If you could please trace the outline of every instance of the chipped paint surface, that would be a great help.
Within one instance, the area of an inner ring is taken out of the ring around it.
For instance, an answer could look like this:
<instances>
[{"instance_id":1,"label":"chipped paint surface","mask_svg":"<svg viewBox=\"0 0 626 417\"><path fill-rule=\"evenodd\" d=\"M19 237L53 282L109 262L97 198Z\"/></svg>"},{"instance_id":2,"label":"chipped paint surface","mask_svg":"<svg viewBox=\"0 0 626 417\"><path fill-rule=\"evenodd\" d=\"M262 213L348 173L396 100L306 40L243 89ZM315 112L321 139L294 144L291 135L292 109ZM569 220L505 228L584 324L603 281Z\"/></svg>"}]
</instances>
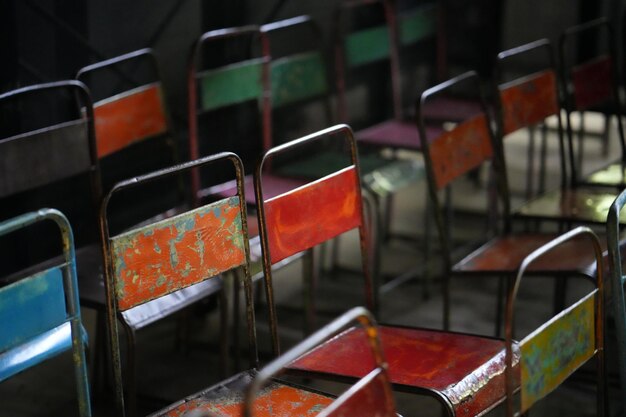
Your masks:
<instances>
[{"instance_id":1,"label":"chipped paint surface","mask_svg":"<svg viewBox=\"0 0 626 417\"><path fill-rule=\"evenodd\" d=\"M292 255L314 246L352 229L358 227L361 223L360 191L354 166L351 166L319 180L265 201L265 210L268 238L271 255L271 262L275 263Z\"/></svg>"},{"instance_id":2,"label":"chipped paint surface","mask_svg":"<svg viewBox=\"0 0 626 417\"><path fill-rule=\"evenodd\" d=\"M595 339L594 312L596 290L582 300L559 314L541 328L524 339L521 343L521 379L522 383L521 398L521 412L527 410L536 402L552 391L579 367L595 354Z\"/></svg>"},{"instance_id":3,"label":"chipped paint surface","mask_svg":"<svg viewBox=\"0 0 626 417\"><path fill-rule=\"evenodd\" d=\"M421 388L442 393L450 397L458 416L471 415L478 409L501 400L504 395L504 341L473 336L419 329L379 326L383 351L389 365L389 376L392 384L406 388ZM292 369L346 377L359 378L365 375L371 368L373 359L371 351L362 335L352 329L329 341L290 365Z\"/></svg>"},{"instance_id":4,"label":"chipped paint surface","mask_svg":"<svg viewBox=\"0 0 626 417\"><path fill-rule=\"evenodd\" d=\"M180 215L122 234L111 239L111 247L114 265L115 291L119 307L122 311L172 292L199 282L244 263L245 257L242 228L238 197L232 197Z\"/></svg>"},{"instance_id":5,"label":"chipped paint surface","mask_svg":"<svg viewBox=\"0 0 626 417\"><path fill-rule=\"evenodd\" d=\"M612 99L613 91L613 86L612 61L610 56L604 55L593 60L577 66L572 69L571 74L573 88L575 108L579 110L584 110Z\"/></svg>"},{"instance_id":6,"label":"chipped paint surface","mask_svg":"<svg viewBox=\"0 0 626 417\"><path fill-rule=\"evenodd\" d=\"M165 132L167 128L160 84L151 84L94 104L94 115L98 158L106 156L124 148L134 142Z\"/></svg>"},{"instance_id":7,"label":"chipped paint surface","mask_svg":"<svg viewBox=\"0 0 626 417\"><path fill-rule=\"evenodd\" d=\"M315 416L329 404L334 399L316 393L277 383L273 383L259 393L254 404L254 416L290 417L307 416ZM238 392L229 392L228 395L221 395L217 397L210 395L194 397L161 415L169 417L182 417L191 410L197 410L209 412L211 416L243 416L243 395Z\"/></svg>"},{"instance_id":8,"label":"chipped paint surface","mask_svg":"<svg viewBox=\"0 0 626 417\"><path fill-rule=\"evenodd\" d=\"M456 126L452 131L444 133L430 144L430 153L436 184L439 190L459 176L478 166L491 157L493 153L492 145L486 118L482 113Z\"/></svg>"},{"instance_id":9,"label":"chipped paint surface","mask_svg":"<svg viewBox=\"0 0 626 417\"><path fill-rule=\"evenodd\" d=\"M530 126L542 122L546 117L560 113L559 111L556 82L556 76L552 70L546 70L524 78L517 82L510 83L500 91L501 102L503 113L503 127L505 135L513 132L521 128Z\"/></svg>"},{"instance_id":10,"label":"chipped paint surface","mask_svg":"<svg viewBox=\"0 0 626 417\"><path fill-rule=\"evenodd\" d=\"M307 52L277 59L272 61L271 68L272 108L278 108L303 100L312 98L326 93L328 89L328 85L326 77L326 72L322 58L319 52Z\"/></svg>"}]
</instances>

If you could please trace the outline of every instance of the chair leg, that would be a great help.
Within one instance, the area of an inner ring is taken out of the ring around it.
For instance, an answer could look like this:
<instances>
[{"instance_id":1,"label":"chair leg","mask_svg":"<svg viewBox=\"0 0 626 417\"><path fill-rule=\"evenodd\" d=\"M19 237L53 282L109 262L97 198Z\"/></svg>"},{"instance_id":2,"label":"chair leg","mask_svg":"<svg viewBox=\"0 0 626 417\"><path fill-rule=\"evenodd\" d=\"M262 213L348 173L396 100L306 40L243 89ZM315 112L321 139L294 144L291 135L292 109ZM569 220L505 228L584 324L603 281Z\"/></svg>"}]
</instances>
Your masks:
<instances>
[{"instance_id":1,"label":"chair leg","mask_svg":"<svg viewBox=\"0 0 626 417\"><path fill-rule=\"evenodd\" d=\"M129 417L137 417L137 388L136 349L136 335L135 330L123 322L123 326L125 330L127 345L125 373L125 381L126 413Z\"/></svg>"},{"instance_id":2,"label":"chair leg","mask_svg":"<svg viewBox=\"0 0 626 417\"><path fill-rule=\"evenodd\" d=\"M494 335L500 338L502 330L503 312L505 296L505 286L508 291L508 278L504 276L500 276L496 279L498 280L497 287L496 310L495 326L494 331Z\"/></svg>"},{"instance_id":3,"label":"chair leg","mask_svg":"<svg viewBox=\"0 0 626 417\"><path fill-rule=\"evenodd\" d=\"M219 369L221 379L227 377L229 370L228 362L229 358L228 350L229 346L228 311L229 311L228 304L228 292L226 288L222 288L219 294L220 314L220 357L221 357Z\"/></svg>"},{"instance_id":4,"label":"chair leg","mask_svg":"<svg viewBox=\"0 0 626 417\"><path fill-rule=\"evenodd\" d=\"M548 127L544 122L541 127L541 143L540 156L541 160L540 163L540 167L538 189L538 193L541 194L545 193L546 187L546 176L547 154L547 145Z\"/></svg>"},{"instance_id":5,"label":"chair leg","mask_svg":"<svg viewBox=\"0 0 626 417\"><path fill-rule=\"evenodd\" d=\"M609 153L610 128L611 115L609 114L605 114L605 122L602 141L603 139L603 148L602 146L603 157L608 157Z\"/></svg>"},{"instance_id":6,"label":"chair leg","mask_svg":"<svg viewBox=\"0 0 626 417\"><path fill-rule=\"evenodd\" d=\"M527 153L527 160L526 183L526 199L531 199L534 194L534 168L535 140L535 127L528 127L529 137L529 141Z\"/></svg>"},{"instance_id":7,"label":"chair leg","mask_svg":"<svg viewBox=\"0 0 626 417\"><path fill-rule=\"evenodd\" d=\"M578 173L582 176L583 163L584 151L584 144L585 140L584 140L586 132L585 123L585 112L579 112L580 116L580 128L578 132L578 145L577 160L576 164Z\"/></svg>"},{"instance_id":8,"label":"chair leg","mask_svg":"<svg viewBox=\"0 0 626 417\"><path fill-rule=\"evenodd\" d=\"M240 326L240 286L239 275L237 272L233 272L233 278L232 276L233 286L233 320L232 331L234 359L235 372L239 372L241 370L240 351L239 324Z\"/></svg>"},{"instance_id":9,"label":"chair leg","mask_svg":"<svg viewBox=\"0 0 626 417\"><path fill-rule=\"evenodd\" d=\"M305 337L312 333L313 329L315 329L316 317L315 295L317 286L317 280L314 255L313 249L308 249L303 259L304 294L305 316L305 321L304 325Z\"/></svg>"}]
</instances>

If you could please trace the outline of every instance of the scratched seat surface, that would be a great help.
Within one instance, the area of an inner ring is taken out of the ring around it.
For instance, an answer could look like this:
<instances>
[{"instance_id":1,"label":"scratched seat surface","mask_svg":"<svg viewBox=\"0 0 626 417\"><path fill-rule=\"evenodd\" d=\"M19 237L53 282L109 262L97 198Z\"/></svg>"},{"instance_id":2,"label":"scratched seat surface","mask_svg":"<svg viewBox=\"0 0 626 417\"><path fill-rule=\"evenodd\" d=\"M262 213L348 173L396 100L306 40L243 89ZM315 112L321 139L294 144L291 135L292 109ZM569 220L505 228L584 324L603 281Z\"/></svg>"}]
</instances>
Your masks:
<instances>
[{"instance_id":1,"label":"scratched seat surface","mask_svg":"<svg viewBox=\"0 0 626 417\"><path fill-rule=\"evenodd\" d=\"M156 413L150 415L150 417L183 417L187 411L195 410L209 412L211 416L238 417L243 415L243 392L256 375L256 371L250 370L238 374L214 386L187 397ZM331 403L334 398L312 391L275 381L261 391L254 405L254 415L278 417L314 416Z\"/></svg>"},{"instance_id":2,"label":"scratched seat surface","mask_svg":"<svg viewBox=\"0 0 626 417\"><path fill-rule=\"evenodd\" d=\"M412 392L423 390L441 393L449 400L458 416L470 416L481 410L487 409L503 401L505 395L504 384L504 340L492 339L455 333L440 332L426 329L380 326L380 334L382 347L389 365L390 380L396 389ZM288 369L335 377L360 378L369 371L367 365L371 359L371 353L363 347L359 347L358 338L353 330L349 330L294 362Z\"/></svg>"}]
</instances>

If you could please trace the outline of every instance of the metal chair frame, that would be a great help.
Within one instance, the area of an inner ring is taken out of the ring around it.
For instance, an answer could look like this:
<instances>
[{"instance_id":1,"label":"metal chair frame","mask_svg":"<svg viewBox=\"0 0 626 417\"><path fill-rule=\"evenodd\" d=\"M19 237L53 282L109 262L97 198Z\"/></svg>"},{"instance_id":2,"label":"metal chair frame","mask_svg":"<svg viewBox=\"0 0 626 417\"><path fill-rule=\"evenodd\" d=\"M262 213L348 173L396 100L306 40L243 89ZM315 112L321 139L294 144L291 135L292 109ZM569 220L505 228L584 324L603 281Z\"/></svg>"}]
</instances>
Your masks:
<instances>
[{"instance_id":1,"label":"metal chair frame","mask_svg":"<svg viewBox=\"0 0 626 417\"><path fill-rule=\"evenodd\" d=\"M2 346L0 356L0 381L10 377L15 373L4 374L6 369L13 366L13 372L18 372L36 365L64 351L72 350L74 373L78 398L79 416L84 417L91 417L91 408L85 351L86 333L82 326L79 302L73 234L68 220L60 211L52 209L41 209L36 212L27 213L0 223L0 235L5 235L43 221L53 221L59 229L63 251L63 263L40 271L0 289L0 300L5 297L5 308L15 303L14 308L23 309L19 317L6 310L2 314L7 320L19 318L19 333L13 335L13 342ZM56 288L55 282L59 281L61 288ZM42 317L41 312L45 312L47 317ZM58 317L61 309L63 317ZM29 308L38 310L29 312ZM44 308L40 303L47 303Z\"/></svg>"},{"instance_id":2,"label":"metal chair frame","mask_svg":"<svg viewBox=\"0 0 626 417\"><path fill-rule=\"evenodd\" d=\"M243 416L250 417L254 415L254 403L262 388L283 372L286 366L321 344L344 331L354 329L355 322L360 325L372 353L374 366L370 373L358 381L343 394L317 415L327 417L343 415L350 415L388 417L396 417L395 405L387 372L388 365L385 360L382 350L376 322L372 314L362 307L355 307L334 320L285 353L262 368L248 387L246 391Z\"/></svg>"}]
</instances>

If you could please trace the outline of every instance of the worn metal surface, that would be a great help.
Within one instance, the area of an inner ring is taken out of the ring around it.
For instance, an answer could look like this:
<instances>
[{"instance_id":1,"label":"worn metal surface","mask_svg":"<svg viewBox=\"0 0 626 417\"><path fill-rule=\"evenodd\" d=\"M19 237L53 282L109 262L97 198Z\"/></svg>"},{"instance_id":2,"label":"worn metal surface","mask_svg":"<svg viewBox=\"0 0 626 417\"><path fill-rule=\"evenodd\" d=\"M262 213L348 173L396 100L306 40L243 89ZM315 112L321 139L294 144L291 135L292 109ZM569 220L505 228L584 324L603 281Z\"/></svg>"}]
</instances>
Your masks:
<instances>
[{"instance_id":1,"label":"worn metal surface","mask_svg":"<svg viewBox=\"0 0 626 417\"><path fill-rule=\"evenodd\" d=\"M600 189L581 189L555 190L547 193L527 203L519 209L518 214L528 217L543 219L556 219L567 221L593 223L604 224L606 220L609 208L616 196L616 193L607 192ZM626 224L626 213L621 215L621 222Z\"/></svg>"},{"instance_id":2,"label":"worn metal surface","mask_svg":"<svg viewBox=\"0 0 626 417\"><path fill-rule=\"evenodd\" d=\"M456 273L490 274L515 273L523 260L529 253L555 238L557 234L546 234L530 233L528 234L518 234L499 236L494 238L471 253L453 267L452 271ZM593 276L595 271L595 258L589 250L588 242L581 239L576 239L566 243L555 249L552 255L541 258L530 266L529 271L543 271L553 273L572 274L574 270L578 273L585 273L589 276Z\"/></svg>"},{"instance_id":3,"label":"worn metal surface","mask_svg":"<svg viewBox=\"0 0 626 417\"><path fill-rule=\"evenodd\" d=\"M380 334L383 350L389 366L390 382L398 388L407 391L427 390L445 395L458 415L474 415L485 406L499 403L504 397L504 344L502 340L420 329L380 326ZM371 368L372 354L362 342L362 336L352 329L335 338L290 365L290 369L311 372L329 377L339 377L358 378L364 376Z\"/></svg>"},{"instance_id":4,"label":"worn metal surface","mask_svg":"<svg viewBox=\"0 0 626 417\"><path fill-rule=\"evenodd\" d=\"M120 310L124 310L212 277L224 271L243 264L245 257L238 197L231 198L119 235L111 239L111 250L113 257L115 276L115 293Z\"/></svg>"},{"instance_id":5,"label":"worn metal surface","mask_svg":"<svg viewBox=\"0 0 626 417\"><path fill-rule=\"evenodd\" d=\"M556 76L553 70L545 70L506 84L500 87L500 97L502 109L503 125L503 135L509 134L521 128L531 126L539 123L549 116L559 114L559 105L557 93Z\"/></svg>"},{"instance_id":6,"label":"worn metal surface","mask_svg":"<svg viewBox=\"0 0 626 417\"><path fill-rule=\"evenodd\" d=\"M419 42L427 38L437 35L437 13L438 9L436 3L431 3L420 6L406 13L401 14L398 19L398 26L399 32L398 36L400 44L405 45L409 45L413 43Z\"/></svg>"},{"instance_id":7,"label":"worn metal surface","mask_svg":"<svg viewBox=\"0 0 626 417\"><path fill-rule=\"evenodd\" d=\"M198 73L196 76L199 81L201 93L201 109L206 111L241 103L249 100L258 99L262 96L263 90L263 82L262 78L263 66L268 58L257 58L240 62L223 67Z\"/></svg>"},{"instance_id":8,"label":"worn metal surface","mask_svg":"<svg viewBox=\"0 0 626 417\"><path fill-rule=\"evenodd\" d=\"M61 180L80 173L88 171L91 165L89 144L86 120L74 120L34 131L25 133L4 139L0 139L0 197L9 195ZM25 176L25 169L29 171Z\"/></svg>"},{"instance_id":9,"label":"worn metal surface","mask_svg":"<svg viewBox=\"0 0 626 417\"><path fill-rule=\"evenodd\" d=\"M98 154L100 158L116 152L134 143L163 133L167 131L167 126L160 83L154 83L133 89L98 102L94 103L95 128Z\"/></svg>"},{"instance_id":10,"label":"worn metal surface","mask_svg":"<svg viewBox=\"0 0 626 417\"><path fill-rule=\"evenodd\" d=\"M207 412L213 416L225 416L234 417L243 415L243 391L255 375L255 371L246 371L217 385L183 400L165 409L151 415L151 417L161 416L174 417L184 417L186 413L194 410ZM259 394L258 398L254 405L254 416L286 417L309 416L317 415L323 409L332 402L332 398L321 394L277 382L273 382Z\"/></svg>"},{"instance_id":11,"label":"worn metal surface","mask_svg":"<svg viewBox=\"0 0 626 417\"><path fill-rule=\"evenodd\" d=\"M429 100L428 105L420 110L425 120L438 121L442 122L449 121L460 121L469 119L474 116L483 112L479 98L473 99L475 100L451 96L437 96Z\"/></svg>"},{"instance_id":12,"label":"worn metal surface","mask_svg":"<svg viewBox=\"0 0 626 417\"><path fill-rule=\"evenodd\" d=\"M272 107L277 108L302 100L313 98L328 93L328 85L326 77L326 69L320 52L312 51L277 59L272 61L271 68Z\"/></svg>"},{"instance_id":13,"label":"worn metal surface","mask_svg":"<svg viewBox=\"0 0 626 417\"><path fill-rule=\"evenodd\" d=\"M576 110L585 110L591 107L602 103L613 98L613 63L611 57L607 55L603 55L592 60L572 68L571 73L571 77L573 88L573 96Z\"/></svg>"},{"instance_id":14,"label":"worn metal surface","mask_svg":"<svg viewBox=\"0 0 626 417\"><path fill-rule=\"evenodd\" d=\"M42 221L49 220L55 223L60 233L64 262L59 266L28 277L21 281L3 288L0 292L0 320L3 324L3 335L0 339L0 366L8 365L8 369L0 369L0 380L14 373L35 365L55 355L64 349L71 349L78 402L79 416L84 417L91 417L91 409L85 352L86 336L81 320L76 273L73 232L67 218L59 211L52 209L42 209L36 212L27 213L0 223L0 235L4 235ZM4 332L4 328L16 333Z\"/></svg>"},{"instance_id":15,"label":"worn metal surface","mask_svg":"<svg viewBox=\"0 0 626 417\"><path fill-rule=\"evenodd\" d=\"M0 334L0 352L12 348L36 335L52 329L64 323L67 317L61 267L56 267L19 281L5 287L0 288L0 320L3 324Z\"/></svg>"},{"instance_id":16,"label":"worn metal surface","mask_svg":"<svg viewBox=\"0 0 626 417\"><path fill-rule=\"evenodd\" d=\"M275 263L292 255L307 249L361 225L361 203L360 205L358 178L355 172L355 167L351 166L336 173L287 193L265 201L265 213L269 245L271 257L271 263Z\"/></svg>"},{"instance_id":17,"label":"worn metal surface","mask_svg":"<svg viewBox=\"0 0 626 417\"><path fill-rule=\"evenodd\" d=\"M525 412L536 402L551 392L577 369L595 354L595 309L596 291L559 314L520 342L521 360L521 411Z\"/></svg>"},{"instance_id":18,"label":"worn metal surface","mask_svg":"<svg viewBox=\"0 0 626 417\"><path fill-rule=\"evenodd\" d=\"M459 124L451 131L444 133L430 144L429 149L434 179L437 188L441 189L460 176L479 166L493 156L493 149L487 120L485 116L481 114Z\"/></svg>"}]
</instances>

